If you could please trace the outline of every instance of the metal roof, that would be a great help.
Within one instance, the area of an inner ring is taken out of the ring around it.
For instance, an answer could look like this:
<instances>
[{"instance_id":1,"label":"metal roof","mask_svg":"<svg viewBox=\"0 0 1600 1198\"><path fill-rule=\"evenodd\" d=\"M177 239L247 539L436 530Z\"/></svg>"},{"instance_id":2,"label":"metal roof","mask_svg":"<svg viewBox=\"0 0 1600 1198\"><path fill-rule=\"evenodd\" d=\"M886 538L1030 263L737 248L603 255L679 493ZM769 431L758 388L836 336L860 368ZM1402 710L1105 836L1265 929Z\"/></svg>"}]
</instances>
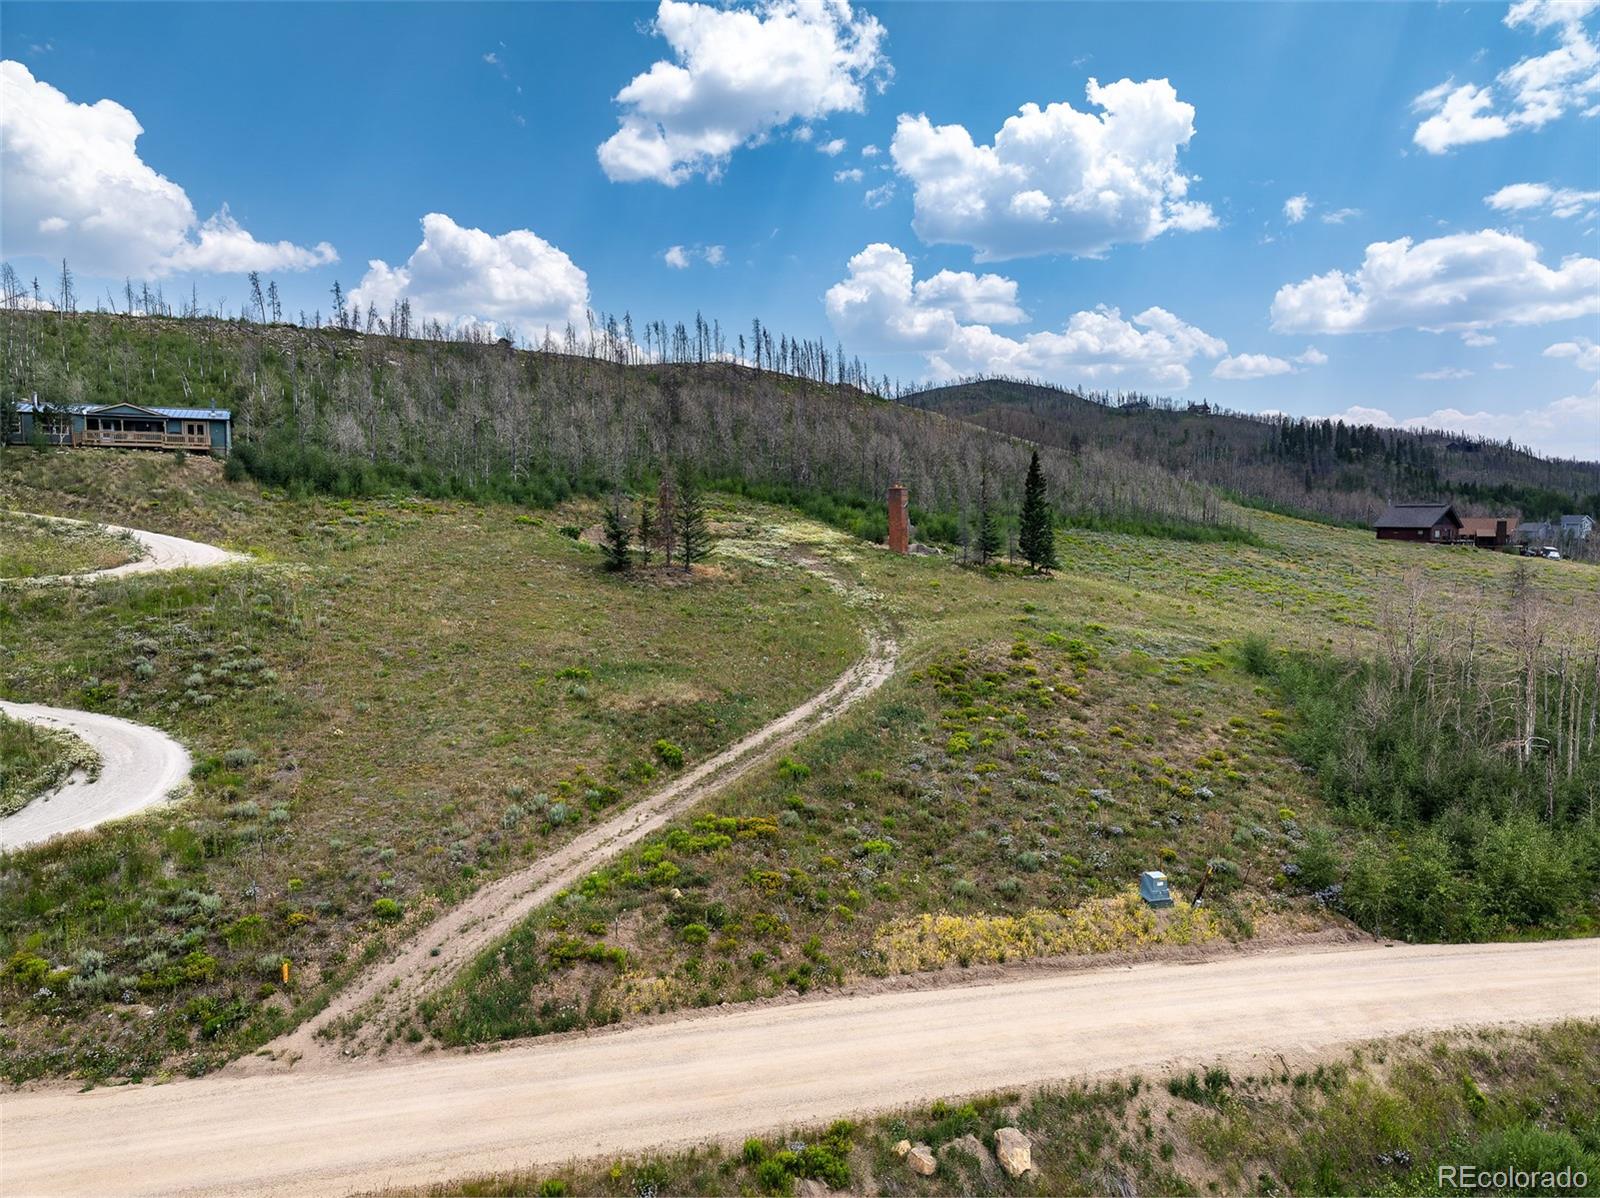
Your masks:
<instances>
[{"instance_id":1,"label":"metal roof","mask_svg":"<svg viewBox=\"0 0 1600 1198\"><path fill-rule=\"evenodd\" d=\"M1458 526L1462 523L1450 504L1424 503L1391 504L1375 523L1374 528L1424 528L1432 526L1448 518Z\"/></svg>"},{"instance_id":2,"label":"metal roof","mask_svg":"<svg viewBox=\"0 0 1600 1198\"><path fill-rule=\"evenodd\" d=\"M58 411L67 411L75 414L90 415L121 407L133 408L167 418L199 420L231 420L231 413L228 409L151 407L125 402L107 405L85 405L81 404L53 405L40 404L36 401L25 401L17 406L21 412Z\"/></svg>"}]
</instances>

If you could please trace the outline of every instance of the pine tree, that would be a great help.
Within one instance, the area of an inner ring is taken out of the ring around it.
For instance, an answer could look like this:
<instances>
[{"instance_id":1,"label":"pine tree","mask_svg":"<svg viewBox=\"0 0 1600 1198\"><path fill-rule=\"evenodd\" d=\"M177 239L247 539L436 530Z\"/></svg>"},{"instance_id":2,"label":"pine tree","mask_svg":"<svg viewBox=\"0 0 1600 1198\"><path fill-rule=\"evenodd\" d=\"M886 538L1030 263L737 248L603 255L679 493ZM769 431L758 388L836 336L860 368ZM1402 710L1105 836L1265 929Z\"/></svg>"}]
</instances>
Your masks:
<instances>
[{"instance_id":1,"label":"pine tree","mask_svg":"<svg viewBox=\"0 0 1600 1198\"><path fill-rule=\"evenodd\" d=\"M631 546L632 532L628 517L620 496L613 496L603 515L603 542L602 547L605 569L614 572L628 570L633 564Z\"/></svg>"},{"instance_id":2,"label":"pine tree","mask_svg":"<svg viewBox=\"0 0 1600 1198\"><path fill-rule=\"evenodd\" d=\"M693 562L705 556L709 548L710 539L705 517L702 495L692 469L686 464L682 464L678 472L676 522L681 561L685 570L691 569Z\"/></svg>"},{"instance_id":3,"label":"pine tree","mask_svg":"<svg viewBox=\"0 0 1600 1198\"><path fill-rule=\"evenodd\" d=\"M653 544L656 531L654 520L654 508L648 497L640 497L637 522L638 538L642 553L643 563L647 568L650 564Z\"/></svg>"},{"instance_id":4,"label":"pine tree","mask_svg":"<svg viewBox=\"0 0 1600 1198\"><path fill-rule=\"evenodd\" d=\"M1047 499L1038 454L1034 451L1027 476L1019 521L1019 549L1034 571L1058 568L1059 564L1054 550L1053 519Z\"/></svg>"},{"instance_id":5,"label":"pine tree","mask_svg":"<svg viewBox=\"0 0 1600 1198\"><path fill-rule=\"evenodd\" d=\"M995 513L991 502L986 471L980 478L978 525L976 547L980 565L985 565L998 554L1002 546L1002 541Z\"/></svg>"}]
</instances>

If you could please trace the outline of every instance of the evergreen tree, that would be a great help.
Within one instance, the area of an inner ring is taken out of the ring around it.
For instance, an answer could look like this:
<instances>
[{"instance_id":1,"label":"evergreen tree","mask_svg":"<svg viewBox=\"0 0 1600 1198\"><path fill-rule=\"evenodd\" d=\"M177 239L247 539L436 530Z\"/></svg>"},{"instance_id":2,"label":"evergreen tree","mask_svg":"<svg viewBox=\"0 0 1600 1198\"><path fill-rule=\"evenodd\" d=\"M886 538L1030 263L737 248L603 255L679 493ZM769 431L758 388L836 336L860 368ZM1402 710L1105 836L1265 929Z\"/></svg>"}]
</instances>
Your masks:
<instances>
[{"instance_id":1,"label":"evergreen tree","mask_svg":"<svg viewBox=\"0 0 1600 1198\"><path fill-rule=\"evenodd\" d=\"M603 540L602 547L605 569L609 571L626 571L633 563L631 547L632 531L627 514L620 496L613 496L603 515Z\"/></svg>"},{"instance_id":2,"label":"evergreen tree","mask_svg":"<svg viewBox=\"0 0 1600 1198\"><path fill-rule=\"evenodd\" d=\"M1002 546L1002 539L991 500L986 471L980 476L979 506L976 548L980 565L985 565L998 554Z\"/></svg>"},{"instance_id":3,"label":"evergreen tree","mask_svg":"<svg viewBox=\"0 0 1600 1198\"><path fill-rule=\"evenodd\" d=\"M1037 451L1034 451L1026 479L1019 521L1019 549L1034 571L1049 570L1059 567L1054 548L1053 517L1047 499Z\"/></svg>"},{"instance_id":4,"label":"evergreen tree","mask_svg":"<svg viewBox=\"0 0 1600 1198\"><path fill-rule=\"evenodd\" d=\"M653 542L656 532L654 521L654 509L648 497L640 497L637 524L639 542L643 559L643 563L647 568L650 564Z\"/></svg>"},{"instance_id":5,"label":"evergreen tree","mask_svg":"<svg viewBox=\"0 0 1600 1198\"><path fill-rule=\"evenodd\" d=\"M709 549L710 539L705 517L702 495L693 471L687 464L681 464L678 474L676 499L677 503L676 520L681 563L686 571L690 569L694 561L703 558Z\"/></svg>"}]
</instances>

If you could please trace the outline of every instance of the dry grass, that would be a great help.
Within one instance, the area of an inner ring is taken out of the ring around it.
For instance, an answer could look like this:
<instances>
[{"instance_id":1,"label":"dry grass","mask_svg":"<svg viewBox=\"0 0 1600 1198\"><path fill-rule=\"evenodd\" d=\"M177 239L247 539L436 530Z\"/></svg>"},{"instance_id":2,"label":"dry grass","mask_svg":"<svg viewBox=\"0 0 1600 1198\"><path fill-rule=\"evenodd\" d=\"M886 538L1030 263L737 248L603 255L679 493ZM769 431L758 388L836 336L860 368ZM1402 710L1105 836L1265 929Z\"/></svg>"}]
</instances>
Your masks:
<instances>
[{"instance_id":1,"label":"dry grass","mask_svg":"<svg viewBox=\"0 0 1600 1198\"><path fill-rule=\"evenodd\" d=\"M4 505L107 517L249 550L257 563L227 570L0 594L0 692L10 698L100 710L159 725L189 744L198 761L194 799L180 807L5 859L0 871L0 958L25 949L61 967L86 947L104 953L116 984L106 1003L13 995L4 1044L12 1075L77 1071L98 1075L208 1066L278 1031L328 983L429 911L528 861L652 785L666 771L654 744L669 739L691 764L819 689L860 652L859 630L831 589L794 567L726 561L688 585L603 575L595 552L556 531L588 511L542 514L443 502L291 500L223 482L215 463L93 451L7 458ZM274 981L282 957L295 966L287 991Z\"/></svg>"}]
</instances>

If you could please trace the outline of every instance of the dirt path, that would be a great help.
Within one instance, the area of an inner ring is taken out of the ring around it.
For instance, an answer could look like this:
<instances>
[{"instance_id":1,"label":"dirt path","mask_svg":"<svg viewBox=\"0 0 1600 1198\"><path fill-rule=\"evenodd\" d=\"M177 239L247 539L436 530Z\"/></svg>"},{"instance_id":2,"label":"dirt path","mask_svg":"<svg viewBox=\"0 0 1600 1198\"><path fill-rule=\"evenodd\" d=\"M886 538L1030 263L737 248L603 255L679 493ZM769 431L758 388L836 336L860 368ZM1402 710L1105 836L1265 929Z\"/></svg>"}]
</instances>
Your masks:
<instances>
[{"instance_id":1,"label":"dirt path","mask_svg":"<svg viewBox=\"0 0 1600 1198\"><path fill-rule=\"evenodd\" d=\"M872 693L891 676L897 657L897 642L883 630L869 628L867 652L826 689L612 818L595 826L538 863L484 886L463 904L446 912L403 945L394 957L368 971L340 993L322 1013L267 1046L262 1054L230 1065L231 1074L259 1073L370 1050L398 1019L541 904L684 811L727 786ZM342 1041L328 1034L338 1023Z\"/></svg>"},{"instance_id":2,"label":"dirt path","mask_svg":"<svg viewBox=\"0 0 1600 1198\"><path fill-rule=\"evenodd\" d=\"M1509 945L1383 946L1217 958L1202 964L1157 963L964 987L802 1002L471 1054L445 1054L267 1077L202 1079L157 1086L13 1094L4 1098L4 1188L17 1194L337 1194L677 1144L724 1140L927 1099L1139 1068L1157 1079L1170 1069L1282 1053L1294 1057L1363 1039L1462 1026L1600 1017L1600 947L1592 940Z\"/></svg>"},{"instance_id":3,"label":"dirt path","mask_svg":"<svg viewBox=\"0 0 1600 1198\"><path fill-rule=\"evenodd\" d=\"M35 584L88 583L108 578L186 568L206 568L247 560L244 556L211 545L174 536L108 524L53 516L40 516L29 513L13 513L60 523L100 527L111 533L126 535L137 541L144 553L135 561L102 570L68 575L46 576L23 580Z\"/></svg>"},{"instance_id":4,"label":"dirt path","mask_svg":"<svg viewBox=\"0 0 1600 1198\"><path fill-rule=\"evenodd\" d=\"M36 798L20 810L0 820L0 850L13 851L65 833L82 830L135 813L165 801L171 792L185 784L192 763L186 749L158 729L115 717L69 709L0 701L0 710L10 717L73 733L88 743L101 757L101 772L95 781L76 775L50 795Z\"/></svg>"}]
</instances>

